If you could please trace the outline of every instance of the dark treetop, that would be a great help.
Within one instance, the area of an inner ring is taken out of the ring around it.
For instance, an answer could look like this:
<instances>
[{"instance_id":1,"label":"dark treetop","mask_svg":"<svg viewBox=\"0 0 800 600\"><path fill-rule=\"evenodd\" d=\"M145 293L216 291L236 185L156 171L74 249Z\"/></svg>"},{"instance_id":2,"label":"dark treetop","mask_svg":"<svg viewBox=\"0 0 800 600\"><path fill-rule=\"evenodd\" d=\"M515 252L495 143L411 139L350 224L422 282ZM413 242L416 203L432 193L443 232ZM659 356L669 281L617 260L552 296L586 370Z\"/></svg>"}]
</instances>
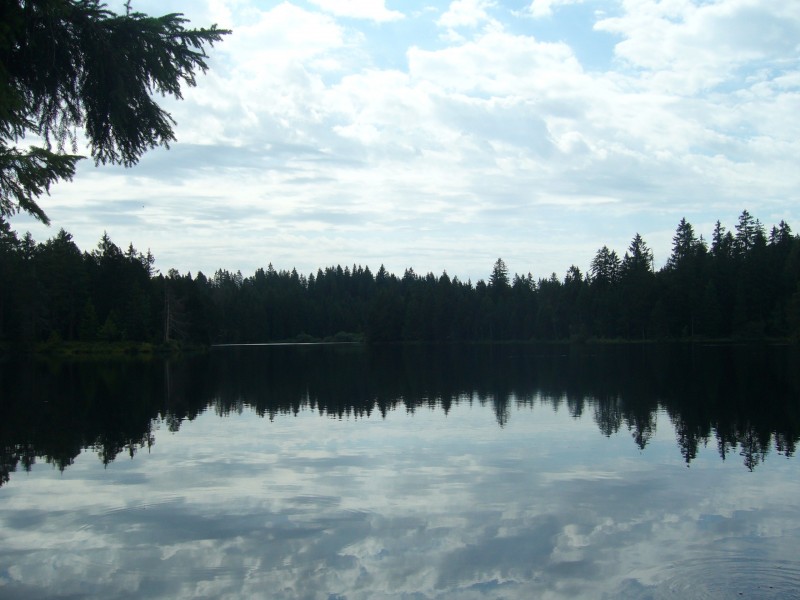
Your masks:
<instances>
[{"instance_id":1,"label":"dark treetop","mask_svg":"<svg viewBox=\"0 0 800 600\"><path fill-rule=\"evenodd\" d=\"M153 255L140 253L131 245L124 251L104 235L95 250L82 253L65 230L39 245L28 235L21 238L0 220L0 342L101 341L236 343L321 339L365 339L371 342L420 341L500 341L622 339L628 340L800 338L800 240L783 221L767 234L760 222L744 210L733 233L717 223L709 246L684 218L678 226L671 255L662 269L654 271L652 252L638 233L622 256L604 245L596 254L586 274L573 264L561 280L556 274L536 280L530 274L510 276L503 260L498 258L487 281L465 282L446 273L419 275L409 268L400 278L381 267L374 274L368 266L330 266L307 276L269 266L248 276L219 269L213 276L155 272Z\"/></svg>"}]
</instances>

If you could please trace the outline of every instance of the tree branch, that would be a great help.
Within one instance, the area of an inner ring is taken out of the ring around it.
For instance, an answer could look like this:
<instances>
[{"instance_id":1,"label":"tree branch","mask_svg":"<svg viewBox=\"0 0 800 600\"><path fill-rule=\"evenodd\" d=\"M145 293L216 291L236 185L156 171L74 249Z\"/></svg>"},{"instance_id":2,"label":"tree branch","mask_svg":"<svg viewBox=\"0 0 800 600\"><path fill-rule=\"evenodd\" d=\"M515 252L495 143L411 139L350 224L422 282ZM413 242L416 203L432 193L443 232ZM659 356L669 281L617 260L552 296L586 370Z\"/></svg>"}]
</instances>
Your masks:
<instances>
[{"instance_id":1,"label":"tree branch","mask_svg":"<svg viewBox=\"0 0 800 600\"><path fill-rule=\"evenodd\" d=\"M84 157L75 155L59 154L43 148L33 147L24 153L15 148L8 148L0 142L0 216L7 217L22 211L28 212L45 224L49 225L49 218L33 199L45 193L49 194L50 185L60 180L71 180L74 175L77 161Z\"/></svg>"}]
</instances>

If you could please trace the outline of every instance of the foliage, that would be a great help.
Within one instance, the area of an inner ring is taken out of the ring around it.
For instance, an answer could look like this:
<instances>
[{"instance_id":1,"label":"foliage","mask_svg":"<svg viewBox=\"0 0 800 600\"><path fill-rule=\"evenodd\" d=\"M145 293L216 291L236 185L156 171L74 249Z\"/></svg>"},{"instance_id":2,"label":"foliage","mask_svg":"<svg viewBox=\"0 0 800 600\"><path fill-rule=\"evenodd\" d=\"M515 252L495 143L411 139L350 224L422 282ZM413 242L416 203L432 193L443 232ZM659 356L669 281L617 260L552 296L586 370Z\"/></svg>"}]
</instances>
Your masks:
<instances>
[{"instance_id":1,"label":"foliage","mask_svg":"<svg viewBox=\"0 0 800 600\"><path fill-rule=\"evenodd\" d=\"M45 223L50 221L35 201L57 181L71 179L75 172L78 129L83 131L95 162L134 165L145 151L175 141L172 117L157 104L152 95L182 97L181 85L196 85L195 72L208 70L204 45L220 41L228 31L217 28L186 29L187 20L177 13L156 17L133 11L128 2L125 14L117 15L97 0L12 0L0 2L0 217L7 217L23 210ZM43 147L31 146L21 151L14 145L31 136L41 139Z\"/></svg>"},{"instance_id":2,"label":"foliage","mask_svg":"<svg viewBox=\"0 0 800 600\"><path fill-rule=\"evenodd\" d=\"M46 242L38 244L28 234L21 239L0 219L0 340L42 342L48 339L127 342L236 343L296 340L365 339L371 342L632 339L800 338L800 240L783 221L767 237L757 233L765 229L747 214L737 232L752 229L741 244L718 222L709 251L684 218L677 228L674 251L663 268L654 272L652 252L640 234L635 235L623 258L604 245L593 258L588 277L574 264L561 280L556 274L536 280L529 274L510 277L503 259L497 259L487 281L465 282L449 275L417 274L409 267L400 278L381 266L376 273L360 265L327 267L307 276L269 266L249 276L220 269L210 277L169 270L166 275L153 272L154 257L129 245L123 252L105 233L93 251L81 253L65 230Z\"/></svg>"}]
</instances>

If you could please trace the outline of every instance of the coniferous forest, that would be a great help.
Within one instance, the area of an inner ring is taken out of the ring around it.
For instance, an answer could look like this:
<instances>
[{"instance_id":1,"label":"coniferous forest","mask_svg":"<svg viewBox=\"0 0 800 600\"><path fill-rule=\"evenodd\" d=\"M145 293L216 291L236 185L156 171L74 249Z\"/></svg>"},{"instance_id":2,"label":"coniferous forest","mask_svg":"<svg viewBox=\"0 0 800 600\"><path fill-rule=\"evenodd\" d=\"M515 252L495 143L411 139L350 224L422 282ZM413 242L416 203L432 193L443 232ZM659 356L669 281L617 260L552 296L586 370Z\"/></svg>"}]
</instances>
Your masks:
<instances>
[{"instance_id":1,"label":"coniferous forest","mask_svg":"<svg viewBox=\"0 0 800 600\"><path fill-rule=\"evenodd\" d=\"M511 276L502 258L496 261L486 279L471 283L446 274L416 274L411 267L400 276L360 265L327 267L309 275L266 267L249 276L218 269L213 275L154 271L154 256L136 250L132 244L123 250L105 234L94 250L82 252L64 229L46 242L37 243L29 233L22 237L0 220L0 341L18 343L53 341L102 341L179 342L201 344L327 339L363 339L370 342L421 341L499 341L619 339L623 340L800 338L800 239L783 220L769 230L745 210L731 230L717 222L708 242L685 218L676 226L671 253L662 269L655 271L652 251L638 233L621 254L604 246L596 252L586 273L573 264L564 275L535 279L531 274Z\"/></svg>"}]
</instances>

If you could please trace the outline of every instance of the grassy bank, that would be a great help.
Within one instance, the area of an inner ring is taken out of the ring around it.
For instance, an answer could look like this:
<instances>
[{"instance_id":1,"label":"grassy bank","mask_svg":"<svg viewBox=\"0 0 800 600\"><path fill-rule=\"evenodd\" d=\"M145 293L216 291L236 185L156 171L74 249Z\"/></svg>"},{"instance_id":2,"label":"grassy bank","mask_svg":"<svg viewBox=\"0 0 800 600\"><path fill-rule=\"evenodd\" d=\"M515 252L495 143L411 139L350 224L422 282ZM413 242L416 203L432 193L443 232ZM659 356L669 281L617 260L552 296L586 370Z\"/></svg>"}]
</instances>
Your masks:
<instances>
[{"instance_id":1,"label":"grassy bank","mask_svg":"<svg viewBox=\"0 0 800 600\"><path fill-rule=\"evenodd\" d=\"M204 352L208 350L207 346L174 342L157 344L144 342L117 341L113 342L98 341L94 342L58 341L50 341L27 344L13 344L6 342L0 344L0 356L25 355L35 355L53 357L79 357L92 358L137 357L144 358L160 356L168 356Z\"/></svg>"}]
</instances>

